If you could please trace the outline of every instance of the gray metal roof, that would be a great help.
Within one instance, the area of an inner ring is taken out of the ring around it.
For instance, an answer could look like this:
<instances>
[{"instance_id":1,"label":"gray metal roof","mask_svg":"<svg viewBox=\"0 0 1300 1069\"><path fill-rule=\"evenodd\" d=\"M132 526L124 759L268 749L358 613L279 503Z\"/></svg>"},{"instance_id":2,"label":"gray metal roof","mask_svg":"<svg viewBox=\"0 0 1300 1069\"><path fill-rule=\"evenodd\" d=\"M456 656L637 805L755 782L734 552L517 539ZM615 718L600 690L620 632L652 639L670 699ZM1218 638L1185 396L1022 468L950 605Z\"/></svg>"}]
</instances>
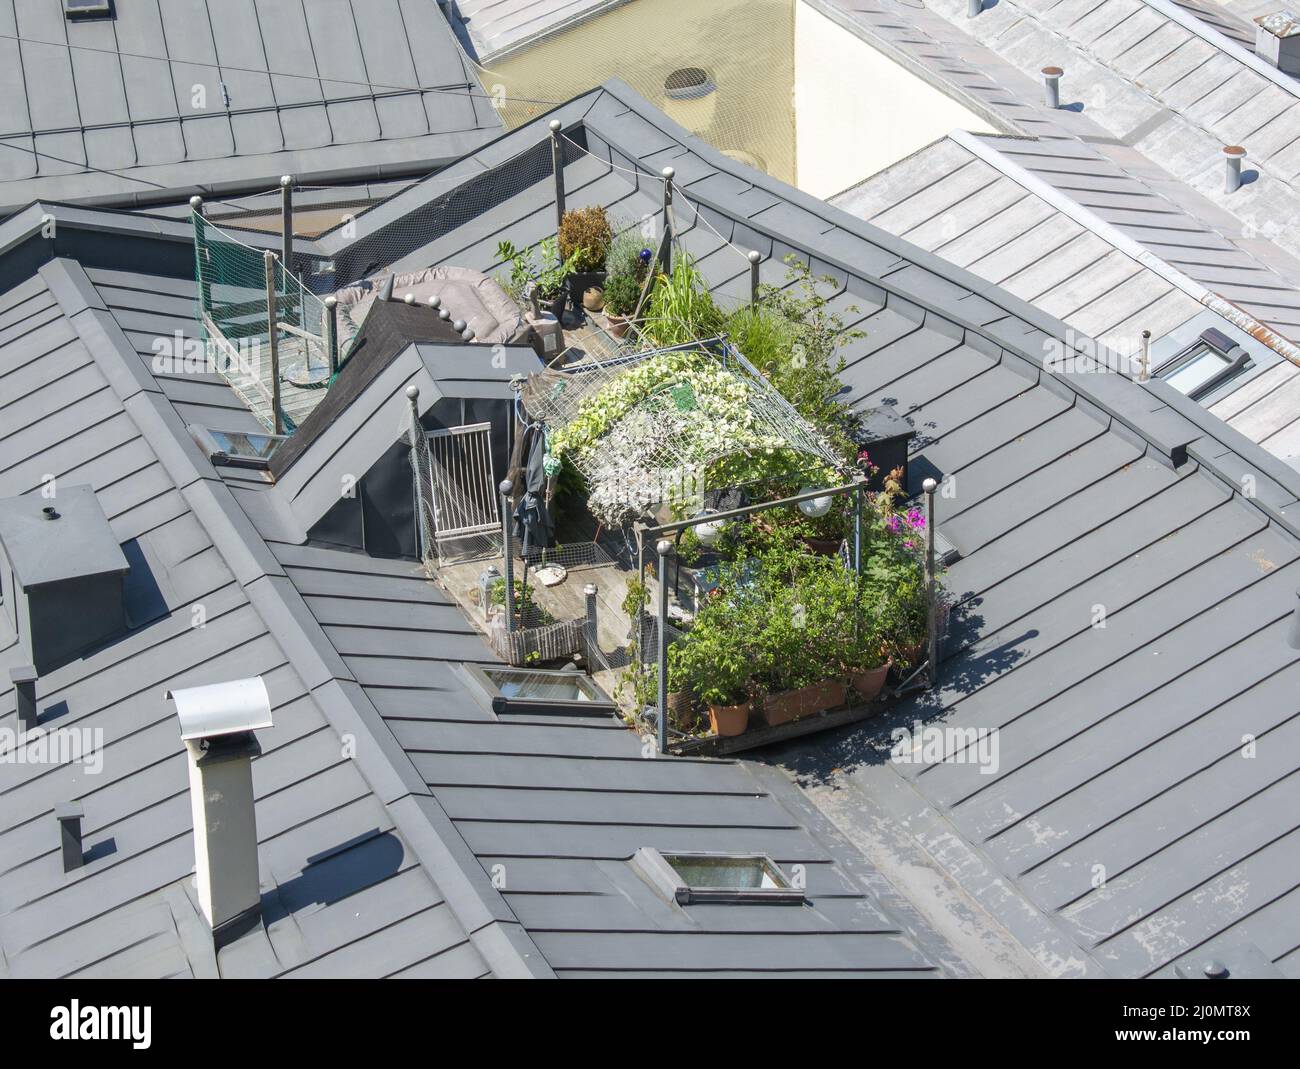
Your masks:
<instances>
[{"instance_id":1,"label":"gray metal roof","mask_svg":"<svg viewBox=\"0 0 1300 1069\"><path fill-rule=\"evenodd\" d=\"M631 0L457 0L448 6L449 16L470 51L479 62L486 64L552 35L566 30L579 22L600 15Z\"/></svg>"},{"instance_id":2,"label":"gray metal roof","mask_svg":"<svg viewBox=\"0 0 1300 1069\"><path fill-rule=\"evenodd\" d=\"M60 201L124 202L157 200L168 189L170 199L184 200L192 192L273 187L283 173L381 176L430 169L467 152L500 129L500 120L486 102L469 63L436 4L422 0L325 0L307 5L258 0L219 3L201 0L116 4L114 18L68 21L59 0L6 0L0 4L0 212L42 197Z\"/></svg>"},{"instance_id":3,"label":"gray metal roof","mask_svg":"<svg viewBox=\"0 0 1300 1069\"><path fill-rule=\"evenodd\" d=\"M839 22L949 91L970 94L1004 122L1033 135L984 136L957 131L832 199L837 206L933 251L1053 313L1083 333L1134 350L1144 329L1158 340L1204 314L1205 291L1234 305L1285 339L1300 340L1300 262L1272 241L1268 220L1247 216L1253 231L1211 199L1216 170L1193 188L1163 169L1165 153L1146 150L1140 138L1119 139L1092 117L1108 106L1118 116L1115 86L1104 89L1055 111L1041 107L1042 87L989 48L996 48L1027 70L1028 64L1000 36L988 35L988 48L969 36L992 9L974 20L946 23L937 13L920 12L902 28L892 6L816 0L839 14ZM1300 453L1292 427L1300 412L1275 403L1257 407L1241 428L1286 460ZM1016 27L1046 57L1048 45L1028 18ZM1292 373L1271 360L1257 362L1276 386ZM1278 186L1278 194L1295 212L1300 198ZM1244 376L1234 386L1254 385L1253 376ZM1121 98L1133 104L1135 88ZM1132 18L1143 5L1132 0Z\"/></svg>"},{"instance_id":4,"label":"gray metal roof","mask_svg":"<svg viewBox=\"0 0 1300 1069\"><path fill-rule=\"evenodd\" d=\"M102 731L102 771L96 775L79 764L0 763L4 816L0 826L0 974L14 977L217 975L217 962L193 897L191 814L184 751L167 689L260 674L271 692L276 726L259 734L264 754L253 764L266 934L222 951L222 975L384 975L405 971L481 974L490 970L392 810L363 762L342 759L341 731L328 710L341 699L324 687L284 637L291 614L274 559L259 548L231 495L189 445L178 414L78 265L54 260L0 298L0 495L34 494L44 473L93 486L116 540L128 548L134 582L153 586L155 617L119 640L41 678L36 686L42 729ZM63 874L52 807L75 797L83 803L88 864L71 874ZM11 632L0 635L0 666L13 667L23 656ZM14 692L0 694L0 725L14 725ZM155 284L139 300L162 303Z\"/></svg>"},{"instance_id":5,"label":"gray metal roof","mask_svg":"<svg viewBox=\"0 0 1300 1069\"><path fill-rule=\"evenodd\" d=\"M128 565L90 486L57 486L57 500L38 495L0 499L0 547L22 586L26 587L107 573L126 572Z\"/></svg>"},{"instance_id":6,"label":"gray metal roof","mask_svg":"<svg viewBox=\"0 0 1300 1069\"><path fill-rule=\"evenodd\" d=\"M760 762L641 758L638 739L612 722L498 718L477 699L463 664L491 657L461 613L411 565L308 545L281 490L254 472L215 472L196 457L182 423L241 418L231 392L216 378L152 376L145 361L152 339L191 325L193 283L145 271L181 271L166 223L120 219L115 226L139 232L130 270L54 261L6 295L0 360L22 366L84 324L81 361L101 376L35 375L22 404L23 431L0 439L3 477L28 490L54 457L95 465L123 435L155 483L123 498L126 455L90 481L123 539L179 521L190 539L153 546L201 588L225 591L248 630L223 636L188 629L189 587L157 628L181 630L200 683L221 677L233 650L260 649L301 688L289 693L322 716L309 731L324 764L293 762L288 774L307 777L287 859L263 846L263 875L288 873L360 834L337 823L354 803L416 856L421 899L382 879L406 919L359 939L328 926L310 957L323 969L386 972L476 953L467 969L586 976L644 974L930 974L968 970L941 933L987 915L1017 939L1019 955L1043 972L1166 973L1188 953L1253 944L1282 971L1300 975L1292 798L1297 748L1287 744L1299 655L1283 639L1300 574L1299 476L1161 382L1142 387L1116 375L1051 373L1042 359L1067 337L1061 321L936 256L738 164L689 136L618 82L555 112L588 153L574 153L565 171L570 204L601 203L634 219L658 211L657 173L671 161L684 195L676 216L683 240L718 293L746 292L749 248L761 252L763 278L783 282L786 254L804 255L842 286L834 301L865 334L846 345L846 384L855 403L893 405L918 428L911 475L954 474L957 496L940 500L942 531L962 554L948 581L959 595L940 696L897 713L1001 731L1001 771L988 777L965 765L895 766L879 754L886 723L817 737L783 755L804 792ZM23 777L24 822L0 837L46 862L40 887L3 883L33 876L35 861L0 876L4 953L38 975L65 967L43 956L40 932L66 925L111 964L116 917L135 916L112 889L113 854L73 880L98 896L95 917L63 912L52 844L42 847L40 823L55 802L82 795L66 767L33 778ZM543 118L465 161L468 176L500 164L500 197L457 227L411 238L404 260L492 269L499 239L531 244L554 227L549 183L525 149L549 138ZM812 904L804 908L669 907L632 874L626 860L639 848L758 850L807 867ZM183 783L167 794L175 822L141 821L129 841L137 884L173 896L191 860ZM164 789L145 768L181 759L166 709L121 697L107 735L136 766L135 799ZM358 237L447 193L418 184L358 221ZM20 225L39 233L39 207L1 228L0 272L47 247L21 241ZM963 898L957 923L909 880L934 869ZM444 954L408 945L441 893ZM144 634L130 637L161 681L177 663ZM78 247L77 228L109 222L91 212L61 227L63 251ZM913 874L881 840L891 835L925 858ZM338 759L338 734L359 732L356 762ZM356 803L324 793L335 776L356 783ZM1259 736L1259 759L1237 757L1243 731ZM282 801L279 782L259 798L259 820ZM179 934L158 945L184 971ZM1088 626L1096 603L1107 607L1107 629ZM863 831L873 811L903 818ZM1091 865L1106 866L1106 886L1091 886ZM110 675L93 682L112 701ZM356 881L380 879L362 863Z\"/></svg>"},{"instance_id":7,"label":"gray metal roof","mask_svg":"<svg viewBox=\"0 0 1300 1069\"><path fill-rule=\"evenodd\" d=\"M614 84L598 95L581 117L589 155L565 169L571 198L637 214L655 211L656 190L617 169L635 166L651 176L670 160L708 225L678 209L685 242L719 292L740 293L747 275L742 249L759 249L764 276L780 282L786 252L802 253L840 279L864 337L847 346L845 379L855 402L895 405L919 430L911 473L955 475L957 496L940 501L942 531L962 554L948 581L963 600L954 618L943 687L934 702L917 701L889 721L794 746L785 762L820 803L819 785L859 792L829 813L893 811L936 868L1009 928L1045 972L1125 975L1167 974L1184 956L1254 945L1283 972L1300 976L1294 933L1300 918L1291 787L1299 750L1288 742L1300 656L1284 640L1300 573L1299 476L1161 381L1142 387L1118 375L1049 373L1041 358L1067 332L1062 322L967 272L723 158ZM887 729L919 715L959 727L997 727L1001 734L1001 769L991 776L959 763L931 766L918 775L881 757ZM504 784L521 775L536 790L546 762L466 745L473 763L446 760L422 721L405 742L436 791ZM551 225L546 197L522 194L495 213L502 225L446 235L411 256L490 267L497 238L533 241ZM488 857L536 859L546 873L567 867L550 854L591 847L569 827L552 839L546 826L519 833L517 812L484 818L480 793L464 819L487 822L470 837ZM840 825L865 851L873 847L861 815ZM1240 758L1242 733L1257 734L1267 761ZM1107 608L1107 628L1089 626L1096 603ZM1092 886L1093 865L1104 865L1108 883Z\"/></svg>"}]
</instances>

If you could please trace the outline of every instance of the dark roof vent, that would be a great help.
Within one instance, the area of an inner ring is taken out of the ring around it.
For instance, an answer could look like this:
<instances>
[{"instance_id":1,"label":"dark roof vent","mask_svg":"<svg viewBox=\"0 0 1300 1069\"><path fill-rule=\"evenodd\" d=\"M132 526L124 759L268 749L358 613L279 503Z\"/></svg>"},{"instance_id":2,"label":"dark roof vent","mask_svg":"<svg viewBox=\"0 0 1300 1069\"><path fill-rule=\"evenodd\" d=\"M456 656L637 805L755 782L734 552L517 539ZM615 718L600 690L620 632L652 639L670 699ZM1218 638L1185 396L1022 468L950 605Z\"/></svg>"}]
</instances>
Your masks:
<instances>
[{"instance_id":1,"label":"dark roof vent","mask_svg":"<svg viewBox=\"0 0 1300 1069\"><path fill-rule=\"evenodd\" d=\"M669 74L664 83L665 94L671 99L679 100L696 99L707 95L715 91L716 86L709 74L704 68L693 66L678 69Z\"/></svg>"},{"instance_id":2,"label":"dark roof vent","mask_svg":"<svg viewBox=\"0 0 1300 1069\"><path fill-rule=\"evenodd\" d=\"M75 20L112 17L113 12L112 0L63 0L63 8L66 20Z\"/></svg>"},{"instance_id":3,"label":"dark roof vent","mask_svg":"<svg viewBox=\"0 0 1300 1069\"><path fill-rule=\"evenodd\" d=\"M56 506L37 494L0 500L0 588L5 608L29 662L42 675L126 630L123 578L130 567L90 486L59 487Z\"/></svg>"}]
</instances>

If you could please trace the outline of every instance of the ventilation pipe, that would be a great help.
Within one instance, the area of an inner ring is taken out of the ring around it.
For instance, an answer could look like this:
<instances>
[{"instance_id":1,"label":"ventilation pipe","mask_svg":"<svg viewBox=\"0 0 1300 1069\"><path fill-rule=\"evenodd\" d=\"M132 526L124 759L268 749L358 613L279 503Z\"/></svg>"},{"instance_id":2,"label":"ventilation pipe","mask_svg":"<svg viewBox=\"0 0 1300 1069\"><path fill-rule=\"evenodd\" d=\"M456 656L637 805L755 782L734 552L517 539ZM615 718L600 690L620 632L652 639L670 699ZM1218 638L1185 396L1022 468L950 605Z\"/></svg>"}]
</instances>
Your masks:
<instances>
[{"instance_id":1,"label":"ventilation pipe","mask_svg":"<svg viewBox=\"0 0 1300 1069\"><path fill-rule=\"evenodd\" d=\"M1063 68L1050 66L1042 69L1045 91L1045 104L1050 109L1058 109L1060 105L1059 86L1060 80L1063 75Z\"/></svg>"},{"instance_id":2,"label":"ventilation pipe","mask_svg":"<svg viewBox=\"0 0 1300 1069\"><path fill-rule=\"evenodd\" d=\"M261 901L251 760L262 752L253 731L272 726L270 700L263 679L256 677L166 692L175 703L182 737L187 749L194 834L196 883L200 909L211 927L217 948L250 930L260 918Z\"/></svg>"},{"instance_id":3,"label":"ventilation pipe","mask_svg":"<svg viewBox=\"0 0 1300 1069\"><path fill-rule=\"evenodd\" d=\"M981 13L983 5L983 0L968 0L967 5L967 12L968 18L972 18L976 17Z\"/></svg>"},{"instance_id":4,"label":"ventilation pipe","mask_svg":"<svg viewBox=\"0 0 1300 1069\"><path fill-rule=\"evenodd\" d=\"M1224 146L1222 151L1225 162L1225 192L1229 194L1237 191L1241 185L1241 176L1242 162L1246 154L1245 148L1237 145Z\"/></svg>"}]
</instances>

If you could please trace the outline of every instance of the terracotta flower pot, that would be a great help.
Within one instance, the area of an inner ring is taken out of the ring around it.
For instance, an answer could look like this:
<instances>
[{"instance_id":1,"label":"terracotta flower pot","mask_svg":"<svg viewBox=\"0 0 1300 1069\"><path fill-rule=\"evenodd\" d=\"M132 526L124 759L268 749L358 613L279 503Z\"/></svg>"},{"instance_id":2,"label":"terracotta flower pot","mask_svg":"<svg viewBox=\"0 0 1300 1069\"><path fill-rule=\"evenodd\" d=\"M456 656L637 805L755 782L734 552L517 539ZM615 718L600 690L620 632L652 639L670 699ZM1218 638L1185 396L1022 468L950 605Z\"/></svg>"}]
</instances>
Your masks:
<instances>
[{"instance_id":1,"label":"terracotta flower pot","mask_svg":"<svg viewBox=\"0 0 1300 1069\"><path fill-rule=\"evenodd\" d=\"M847 694L847 684L844 680L829 679L799 689L766 696L761 706L761 714L768 727L794 721L813 714L844 704Z\"/></svg>"},{"instance_id":2,"label":"terracotta flower pot","mask_svg":"<svg viewBox=\"0 0 1300 1069\"><path fill-rule=\"evenodd\" d=\"M893 662L890 660L877 668L850 674L849 683L862 701L867 702L874 700L880 693L883 688Z\"/></svg>"},{"instance_id":3,"label":"terracotta flower pot","mask_svg":"<svg viewBox=\"0 0 1300 1069\"><path fill-rule=\"evenodd\" d=\"M720 737L733 737L744 733L748 726L750 706L747 701L735 705L725 706L709 705L709 717L713 733Z\"/></svg>"},{"instance_id":4,"label":"terracotta flower pot","mask_svg":"<svg viewBox=\"0 0 1300 1069\"><path fill-rule=\"evenodd\" d=\"M805 537L801 540L809 550L815 554L823 556L835 556L839 551L842 539L811 537Z\"/></svg>"},{"instance_id":5,"label":"terracotta flower pot","mask_svg":"<svg viewBox=\"0 0 1300 1069\"><path fill-rule=\"evenodd\" d=\"M670 720L678 729L687 732L691 731L694 727L695 721L695 713L691 693L687 690L679 690L668 693L667 703Z\"/></svg>"},{"instance_id":6,"label":"terracotta flower pot","mask_svg":"<svg viewBox=\"0 0 1300 1069\"><path fill-rule=\"evenodd\" d=\"M622 338L626 336L630 328L630 319L625 316L613 314L607 314L607 318L608 328L611 335L617 338Z\"/></svg>"}]
</instances>

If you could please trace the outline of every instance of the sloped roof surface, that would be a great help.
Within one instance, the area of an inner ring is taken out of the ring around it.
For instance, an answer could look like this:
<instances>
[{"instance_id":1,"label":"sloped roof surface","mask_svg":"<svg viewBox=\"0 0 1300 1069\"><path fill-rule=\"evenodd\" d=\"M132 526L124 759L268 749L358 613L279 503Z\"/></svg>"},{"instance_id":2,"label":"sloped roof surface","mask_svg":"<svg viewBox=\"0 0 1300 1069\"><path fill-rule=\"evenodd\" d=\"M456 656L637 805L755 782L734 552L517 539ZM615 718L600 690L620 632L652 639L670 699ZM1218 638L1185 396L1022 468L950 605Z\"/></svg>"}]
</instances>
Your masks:
<instances>
[{"instance_id":1,"label":"sloped roof surface","mask_svg":"<svg viewBox=\"0 0 1300 1069\"><path fill-rule=\"evenodd\" d=\"M286 650L270 587L277 581L256 568L257 550L241 541L241 514L220 482L200 474L175 411L128 348L117 318L108 312L76 265L56 260L0 298L0 495L33 494L47 472L64 482L90 484L129 560L128 597L144 616L127 636L41 678L36 685L41 729L100 732L102 772L76 764L0 763L0 857L0 976L217 976L218 965L190 886L194 860L186 759L168 689L261 674L270 689L276 726L258 734L264 754L253 764L266 937L240 942L221 952L222 975L386 975L403 971L481 974L489 969L357 764L344 758L340 732L322 710L331 697ZM74 798L83 802L86 867L64 874L52 806ZM0 726L15 728L15 697L7 671L23 658L5 617L0 620ZM123 302L121 321L131 325L134 305L166 306L153 285L136 292L114 286L122 276L110 272L100 279Z\"/></svg>"},{"instance_id":2,"label":"sloped roof surface","mask_svg":"<svg viewBox=\"0 0 1300 1069\"><path fill-rule=\"evenodd\" d=\"M1113 374L1060 375L1042 368L1066 335L1063 323L939 258L735 163L690 137L618 82L556 111L578 144L565 171L570 206L598 202L633 220L659 210L659 170L671 162L682 191L676 225L718 294L747 293L749 248L762 253L762 277L780 284L786 254L804 255L841 287L833 302L864 335L845 345L845 382L855 403L893 405L917 427L911 476L955 475L955 496L940 499L941 530L962 554L948 582L959 596L939 695L901 710L896 720L1000 728L1000 769L988 776L969 765L902 766L881 759L893 721L814 739L782 755L806 789L802 800L774 771L746 761L644 760L637 739L612 723L499 720L475 699L462 662L488 656L462 615L409 565L305 544L277 490L255 473L226 471L195 486L238 508L195 508L252 601L271 588L284 605L272 638L323 703L331 727L349 715L369 733L357 759L478 950L488 930L560 975L815 973L931 974L962 969L925 921L863 862L862 815L886 806L944 876L1016 937L1042 970L1062 974L1163 975L1185 957L1252 944L1282 972L1298 975L1293 801L1288 794L1300 751L1287 743L1299 655L1283 639L1300 572L1296 475L1161 382L1142 387ZM670 908L633 877L626 858L641 847L767 850L783 864L806 864L813 905L802 909ZM549 138L543 119L475 155L468 174L496 165L521 171L476 218L411 241L405 261L493 269L499 239L530 245L554 226L550 185L525 149ZM142 352L191 314L192 283L93 269L87 278L106 305L92 321L132 332L113 349ZM226 415L219 382L162 377L150 405L183 446L184 433L161 405ZM359 244L396 214L429 207L446 189L416 186L358 221ZM378 971L387 945L373 941L357 955ZM1244 732L1259 737L1258 758L1239 758ZM12 462L26 467L43 447L30 441ZM1092 886L1093 864L1104 865L1108 882ZM187 825L173 847L188 859ZM36 418L37 435L63 423ZM37 897L30 914L54 919ZM1108 626L1091 627L1099 603Z\"/></svg>"},{"instance_id":3,"label":"sloped roof surface","mask_svg":"<svg viewBox=\"0 0 1300 1069\"><path fill-rule=\"evenodd\" d=\"M671 162L689 207L679 206L677 228L717 293L747 293L747 249L761 251L763 278L780 283L786 253L802 254L840 281L835 303L865 335L845 346L845 380L855 403L893 405L917 427L912 483L929 474L955 476L955 496L939 500L941 529L962 554L948 581L959 597L941 691L902 710L896 720L793 747L787 761L820 803L822 789L860 792L832 811L853 838L852 811L888 802L939 866L1012 930L1045 970L1058 974L1167 975L1183 957L1253 945L1283 973L1300 974L1293 933L1300 917L1289 784L1300 759L1281 730L1300 709L1293 690L1299 655L1284 640L1298 579L1297 475L1162 382L1142 387L1114 374L1050 374L1042 363L1067 337L1063 323L968 273L728 160L673 126L623 87L615 85L556 112L570 131L580 113L587 150L565 168L570 205L597 202L633 220L658 209L658 183L629 175L628 167L650 176ZM547 233L553 213L544 181L480 219L408 253L409 262L455 262L489 270L498 239L529 244ZM970 765L943 764L920 773L882 761L888 728L916 717L1000 731L1001 769L986 776ZM565 867L553 854L589 847L581 837L517 833L507 795L505 819L468 835L494 858L538 858L544 872ZM457 772L476 767L424 754L422 727L411 727L406 744L436 792L484 785ZM498 746L481 760L493 787L546 769L545 762L503 754ZM1254 733L1270 751L1268 763L1240 758L1243 733ZM1104 866L1108 883L1092 886L1093 864ZM1105 609L1107 628L1091 627L1097 604ZM529 127L512 139L543 136Z\"/></svg>"},{"instance_id":4,"label":"sloped roof surface","mask_svg":"<svg viewBox=\"0 0 1300 1069\"><path fill-rule=\"evenodd\" d=\"M1152 112L1144 94L1156 71L1082 71L1064 54L1053 18L1065 19L1068 34L1085 34L1086 18L1075 23L1063 6L1013 25L986 23L994 8L969 21L944 6L918 13L903 27L892 0L816 0L852 29L953 91L969 94L998 118L1033 136L954 133L833 198L834 204L965 267L1068 322L1080 332L1136 349L1141 331L1150 330L1157 341L1204 311L1200 288L1235 305L1284 339L1300 340L1300 263L1288 250L1281 218L1262 209L1255 181L1242 188L1243 197L1221 198L1221 161L1216 154L1189 185L1187 175L1166 169L1173 157L1158 143L1145 141ZM1288 460L1300 453L1294 427L1299 409L1281 404L1284 393L1258 404L1295 373L1296 364L1267 367L1267 385L1243 376L1234 385L1252 390L1220 410L1253 439ZM1032 59L1066 65L1061 110L1043 108L1041 84L1030 77ZM1274 184L1270 204L1293 214L1300 202L1291 189ZM1146 7L1136 0L1125 8L1131 19L1145 18ZM1160 112L1152 122L1174 119Z\"/></svg>"},{"instance_id":5,"label":"sloped roof surface","mask_svg":"<svg viewBox=\"0 0 1300 1069\"><path fill-rule=\"evenodd\" d=\"M969 765L944 764L913 776L907 766L881 764L885 724L805 742L790 761L804 779L881 795L874 781L855 778L865 768L893 781L908 803L899 816L934 815L935 838L926 842L960 882L963 851L990 877L965 883L984 906L1005 918L1048 971L1135 976L1169 972L1183 956L1254 945L1284 973L1300 972L1293 935L1299 917L1290 783L1300 760L1283 732L1300 707L1293 690L1300 657L1284 640L1300 570L1294 511L1300 484L1294 474L1161 382L1143 388L1115 375L1046 373L1040 363L1063 324L969 274L723 159L620 91L600 94L583 119L589 148L610 162L586 155L566 169L571 202L599 201L632 217L654 209L657 191L616 169L633 165L652 175L671 160L686 196L702 205L707 226L683 207L678 219L686 244L720 293L744 292L748 247L764 253L763 275L779 282L785 252L812 254L814 267L837 274L864 337L847 345L845 378L855 402L895 405L918 429L911 475L955 475L956 495L940 502L941 529L963 554L948 582L962 600L954 622L943 688L933 702L918 701L888 726L922 715L950 725L1000 729L1001 767L990 776ZM487 266L497 237L539 238L550 220L544 205L531 217L507 209L501 234L447 235L422 254ZM1240 757L1241 734L1254 733L1270 751L1267 763ZM1108 883L1091 886L1092 864L1104 865ZM1090 627L1097 604L1105 607L1107 628ZM1250 474L1256 497L1243 498L1241 476Z\"/></svg>"},{"instance_id":6,"label":"sloped roof surface","mask_svg":"<svg viewBox=\"0 0 1300 1069\"><path fill-rule=\"evenodd\" d=\"M576 21L596 15L630 0L458 0L451 8L459 30L467 38L472 52L480 62L489 63L494 57L566 28Z\"/></svg>"},{"instance_id":7,"label":"sloped roof surface","mask_svg":"<svg viewBox=\"0 0 1300 1069\"><path fill-rule=\"evenodd\" d=\"M10 210L39 196L59 200L157 199L161 189L173 189L173 199L250 182L274 186L282 173L410 170L439 164L467 152L501 127L437 4L420 0L320 0L309 5L272 0L178 0L116 3L114 18L65 20L61 0L2 0L0 9L0 206ZM353 147L365 144L364 159Z\"/></svg>"}]
</instances>

